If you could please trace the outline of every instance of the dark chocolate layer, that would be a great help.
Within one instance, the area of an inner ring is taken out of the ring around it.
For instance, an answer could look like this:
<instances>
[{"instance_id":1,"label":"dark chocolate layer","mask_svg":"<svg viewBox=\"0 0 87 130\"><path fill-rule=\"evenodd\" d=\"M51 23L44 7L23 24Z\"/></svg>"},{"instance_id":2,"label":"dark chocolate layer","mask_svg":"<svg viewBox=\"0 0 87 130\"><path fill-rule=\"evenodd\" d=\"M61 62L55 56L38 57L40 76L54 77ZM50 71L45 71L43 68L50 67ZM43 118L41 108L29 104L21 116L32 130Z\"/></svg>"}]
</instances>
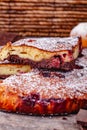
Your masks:
<instances>
[{"instance_id":1,"label":"dark chocolate layer","mask_svg":"<svg viewBox=\"0 0 87 130\"><path fill-rule=\"evenodd\" d=\"M51 70L49 69L53 70L51 69L59 70L63 70L67 71L72 70L75 68L82 69L82 67L80 66L75 65L75 61L74 60L70 62L64 62L66 63L62 62L62 61L60 56L56 56L55 58L55 56L49 59L45 60L43 59L42 61L36 62L29 59L25 59L18 57L20 56L14 55L10 55L8 58L9 61L13 63L22 64L28 64L33 68L43 69L47 69Z\"/></svg>"}]
</instances>

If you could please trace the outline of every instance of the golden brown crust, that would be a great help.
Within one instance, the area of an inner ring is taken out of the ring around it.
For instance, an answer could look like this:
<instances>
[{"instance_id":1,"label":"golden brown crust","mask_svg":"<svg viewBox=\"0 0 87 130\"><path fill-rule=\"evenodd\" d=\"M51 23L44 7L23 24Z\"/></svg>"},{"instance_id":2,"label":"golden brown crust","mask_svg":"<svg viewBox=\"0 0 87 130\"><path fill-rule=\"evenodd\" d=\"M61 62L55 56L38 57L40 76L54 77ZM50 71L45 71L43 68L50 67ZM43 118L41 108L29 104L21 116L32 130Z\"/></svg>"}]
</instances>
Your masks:
<instances>
[{"instance_id":1,"label":"golden brown crust","mask_svg":"<svg viewBox=\"0 0 87 130\"><path fill-rule=\"evenodd\" d=\"M41 115L64 115L72 113L76 113L78 112L80 108L84 108L84 107L87 102L87 100L83 99L79 99L73 98L74 99L67 98L66 100L62 99L57 99L53 98L52 100L52 98L47 100L48 99L40 99L38 94L33 94L29 96L19 97L15 94L8 93L6 97L6 95L1 97L0 98L1 102L0 100L0 109L4 111L13 112L15 112L23 114Z\"/></svg>"},{"instance_id":2,"label":"golden brown crust","mask_svg":"<svg viewBox=\"0 0 87 130\"><path fill-rule=\"evenodd\" d=\"M68 98L64 99L60 98L56 99L55 98L45 99L40 99L40 98L39 94L30 94L32 95L22 97L18 96L18 93L15 93L15 90L14 93L8 92L5 90L1 90L1 87L0 89L0 109L6 111L11 112L15 112L25 114L42 115L61 115L73 113L77 113L78 112L80 108L84 108L85 104L87 104L87 99L83 99L73 98L74 99Z\"/></svg>"},{"instance_id":3,"label":"golden brown crust","mask_svg":"<svg viewBox=\"0 0 87 130\"><path fill-rule=\"evenodd\" d=\"M40 71L36 70L33 70L32 72L24 74L15 75L8 78L2 81L4 82L0 83L0 109L5 110L11 112L16 112L28 114L45 115L58 114L75 113L79 111L79 109L85 107L85 104L87 104L87 49L83 50L83 52L84 56L78 59L77 62L78 65L82 65L83 67L83 69L76 69L70 72L65 73L61 72L52 72L48 73L48 71L44 76Z\"/></svg>"}]
</instances>

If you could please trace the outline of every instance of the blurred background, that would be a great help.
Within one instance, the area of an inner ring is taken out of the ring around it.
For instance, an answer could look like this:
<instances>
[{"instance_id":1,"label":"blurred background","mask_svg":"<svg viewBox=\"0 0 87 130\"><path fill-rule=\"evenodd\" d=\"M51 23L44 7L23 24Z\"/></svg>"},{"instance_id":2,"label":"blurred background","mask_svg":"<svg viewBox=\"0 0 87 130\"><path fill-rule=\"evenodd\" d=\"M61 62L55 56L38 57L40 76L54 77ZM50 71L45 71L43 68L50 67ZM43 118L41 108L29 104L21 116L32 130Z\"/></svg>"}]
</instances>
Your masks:
<instances>
[{"instance_id":1,"label":"blurred background","mask_svg":"<svg viewBox=\"0 0 87 130\"><path fill-rule=\"evenodd\" d=\"M51 37L57 36L62 37L69 36L71 29L79 23L82 22L86 22L87 20L87 0L0 0L0 39L1 45L3 42L7 42L9 40L13 41L18 39L22 37Z\"/></svg>"}]
</instances>

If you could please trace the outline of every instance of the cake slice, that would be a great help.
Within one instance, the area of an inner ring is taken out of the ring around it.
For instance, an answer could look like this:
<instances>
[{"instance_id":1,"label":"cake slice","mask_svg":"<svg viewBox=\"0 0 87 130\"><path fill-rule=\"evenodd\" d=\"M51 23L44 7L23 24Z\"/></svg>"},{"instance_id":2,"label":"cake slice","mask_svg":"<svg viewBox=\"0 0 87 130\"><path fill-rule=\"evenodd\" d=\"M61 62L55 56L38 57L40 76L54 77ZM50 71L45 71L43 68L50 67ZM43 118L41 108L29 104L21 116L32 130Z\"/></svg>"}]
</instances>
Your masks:
<instances>
[{"instance_id":1,"label":"cake slice","mask_svg":"<svg viewBox=\"0 0 87 130\"><path fill-rule=\"evenodd\" d=\"M32 68L28 65L18 64L10 63L10 62L6 60L4 61L0 61L0 79L3 79L11 75L12 75L20 73L25 73L30 71L31 69Z\"/></svg>"},{"instance_id":2,"label":"cake slice","mask_svg":"<svg viewBox=\"0 0 87 130\"><path fill-rule=\"evenodd\" d=\"M67 38L29 38L20 40L14 43L13 44L9 43L2 48L0 52L0 59L3 60L7 59L11 62L13 63L24 64L28 64L34 68L37 68L42 69L40 68L47 69L58 69L69 70L73 69L73 67L75 60L81 52L81 38L79 37L71 37Z\"/></svg>"},{"instance_id":3,"label":"cake slice","mask_svg":"<svg viewBox=\"0 0 87 130\"><path fill-rule=\"evenodd\" d=\"M17 74L20 73L25 73L30 71L31 69L32 68L28 65L20 64L15 63L17 64L13 63L11 63L11 62L7 60L2 60L4 61L0 60L0 79L3 79L11 75ZM4 47L2 46L0 46L0 49Z\"/></svg>"},{"instance_id":4,"label":"cake slice","mask_svg":"<svg viewBox=\"0 0 87 130\"><path fill-rule=\"evenodd\" d=\"M65 114L76 113L78 112L80 108L84 108L87 103L87 48L86 51L83 52L83 56L86 52L86 55L78 59L77 63L75 64L82 65L83 67L83 69L75 69L71 71L66 73L60 72L54 72L50 71L44 72L46 71L41 71L35 70L35 69L28 73L11 76L7 78L0 83L0 109L5 111L12 112L22 113L26 114L41 115L53 115L58 114L62 115Z\"/></svg>"}]
</instances>

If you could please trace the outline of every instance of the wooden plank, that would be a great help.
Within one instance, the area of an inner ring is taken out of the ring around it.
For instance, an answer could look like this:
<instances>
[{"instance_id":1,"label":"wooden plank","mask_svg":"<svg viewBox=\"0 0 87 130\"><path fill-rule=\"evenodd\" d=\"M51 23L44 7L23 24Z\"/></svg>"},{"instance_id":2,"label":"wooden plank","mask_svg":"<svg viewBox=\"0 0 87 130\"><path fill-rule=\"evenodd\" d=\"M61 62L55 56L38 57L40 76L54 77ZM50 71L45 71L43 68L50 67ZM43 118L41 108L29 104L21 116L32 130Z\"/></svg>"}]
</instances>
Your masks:
<instances>
[{"instance_id":1,"label":"wooden plank","mask_svg":"<svg viewBox=\"0 0 87 130\"><path fill-rule=\"evenodd\" d=\"M2 1L0 0L0 5L5 6L7 7L9 3L7 2Z\"/></svg>"},{"instance_id":2,"label":"wooden plank","mask_svg":"<svg viewBox=\"0 0 87 130\"><path fill-rule=\"evenodd\" d=\"M80 124L85 127L87 128L87 110L85 110L81 109L77 115L76 119L78 124Z\"/></svg>"},{"instance_id":3,"label":"wooden plank","mask_svg":"<svg viewBox=\"0 0 87 130\"><path fill-rule=\"evenodd\" d=\"M87 4L87 1L85 0L78 0L80 1L74 0L61 0L63 1L59 0L40 0L40 2L44 2L48 3L49 1L49 3L53 2L62 3L60 2L65 3L73 4L71 3L76 4L76 3L79 4L83 4L83 3ZM36 2L38 1L36 0L25 0L27 1L23 0L15 0L12 2L33 2L31 1ZM0 0L3 1L10 1L8 0Z\"/></svg>"},{"instance_id":4,"label":"wooden plank","mask_svg":"<svg viewBox=\"0 0 87 130\"><path fill-rule=\"evenodd\" d=\"M48 2L44 3L46 2L38 2L40 1L33 2L35 1L29 2L31 1L25 2L27 1L23 2L14 2L10 1L10 6L16 6L20 7L23 6L21 7L30 6L46 6L51 7L49 6L53 7L54 5L52 1L52 3Z\"/></svg>"},{"instance_id":5,"label":"wooden plank","mask_svg":"<svg viewBox=\"0 0 87 130\"><path fill-rule=\"evenodd\" d=\"M85 0L61 0L63 1L59 0L55 0L55 3L61 3L62 1L62 3L75 4L85 4L83 3L87 4L87 1Z\"/></svg>"},{"instance_id":6,"label":"wooden plank","mask_svg":"<svg viewBox=\"0 0 87 130\"><path fill-rule=\"evenodd\" d=\"M34 116L20 115L8 113L0 112L0 130L23 130L21 129L26 130L32 130L30 129L35 130L66 130L64 129L71 130L79 130L79 125L76 124L76 116L74 115L72 115L64 117L63 116L61 117L55 116L57 117L46 117Z\"/></svg>"},{"instance_id":7,"label":"wooden plank","mask_svg":"<svg viewBox=\"0 0 87 130\"><path fill-rule=\"evenodd\" d=\"M44 2L49 3L47 2L52 3L53 2L58 3L62 3L60 2L65 3L66 3L73 4L71 3L76 4L85 4L83 3L87 4L87 1L85 0L78 0L80 1L74 0L61 0L63 1L59 0L40 0L40 2ZM23 0L14 0L13 2L25 2L23 3L27 2L29 2L27 3L34 1L32 2L37 2L37 0L25 0L27 1ZM7 2L12 2L10 0L0 0L0 1Z\"/></svg>"},{"instance_id":8,"label":"wooden plank","mask_svg":"<svg viewBox=\"0 0 87 130\"><path fill-rule=\"evenodd\" d=\"M11 24L18 24L19 25L25 23L24 24L28 25L32 22L33 25L34 23L38 24L36 23L40 24L44 23L42 24L48 24L59 25L63 25L61 26L65 25L69 26L67 25L72 25L73 23L77 23L79 19L79 22L81 20L85 20L83 21L87 20L86 18L78 18L80 19L74 18L69 17L71 18L64 18L66 19L62 18L50 18L48 19L40 17L37 19L37 17L35 17L31 19L30 17L26 18L22 19L24 18L18 18L18 17L7 19L9 18L5 19L1 17L0 18L0 19L4 19L4 21L9 21L13 23ZM67 21L68 23L69 24L66 23ZM22 21L23 23L21 23Z\"/></svg>"},{"instance_id":9,"label":"wooden plank","mask_svg":"<svg viewBox=\"0 0 87 130\"><path fill-rule=\"evenodd\" d=\"M16 17L21 18L26 18L24 19L29 18L31 18L32 21L32 18L36 18L34 17L39 18L46 18L44 19L49 18L66 18L64 19L68 18L72 18L70 19L77 18L77 19L80 18L78 19L82 18L85 19L83 18L87 18L87 16L86 12L82 13L84 12L78 12L74 14L73 12L69 13L68 12L64 13L62 12L60 13L59 11L59 13L55 11L54 13L51 11L48 12L44 11L46 12L41 11L43 12L39 11L25 11L21 12L21 11L17 13L16 11L10 11L10 17L13 18L18 18ZM5 15L7 15L6 13ZM81 18L80 16L81 14Z\"/></svg>"},{"instance_id":10,"label":"wooden plank","mask_svg":"<svg viewBox=\"0 0 87 130\"><path fill-rule=\"evenodd\" d=\"M27 3L28 1L28 3L31 2L42 2L40 3L44 2L49 3L47 2L52 3L55 1L53 0L39 0L41 1L33 0L26 0ZM25 0L14 0L14 2L25 2L26 1Z\"/></svg>"}]
</instances>

